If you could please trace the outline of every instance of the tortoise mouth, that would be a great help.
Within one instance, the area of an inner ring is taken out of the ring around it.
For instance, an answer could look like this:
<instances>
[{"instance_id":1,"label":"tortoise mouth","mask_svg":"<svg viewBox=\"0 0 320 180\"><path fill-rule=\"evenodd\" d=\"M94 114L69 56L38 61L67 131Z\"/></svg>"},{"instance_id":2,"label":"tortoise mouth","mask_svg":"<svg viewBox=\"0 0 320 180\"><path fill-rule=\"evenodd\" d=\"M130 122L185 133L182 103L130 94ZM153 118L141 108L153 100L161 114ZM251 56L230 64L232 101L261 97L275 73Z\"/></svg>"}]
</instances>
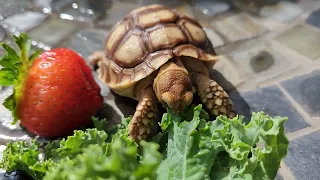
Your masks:
<instances>
[{"instance_id":1,"label":"tortoise mouth","mask_svg":"<svg viewBox=\"0 0 320 180\"><path fill-rule=\"evenodd\" d=\"M169 105L167 104L163 101L162 100L161 104L164 108L168 110L169 108L174 114L178 115L182 113L182 111L183 113L186 108L177 108L169 107Z\"/></svg>"}]
</instances>

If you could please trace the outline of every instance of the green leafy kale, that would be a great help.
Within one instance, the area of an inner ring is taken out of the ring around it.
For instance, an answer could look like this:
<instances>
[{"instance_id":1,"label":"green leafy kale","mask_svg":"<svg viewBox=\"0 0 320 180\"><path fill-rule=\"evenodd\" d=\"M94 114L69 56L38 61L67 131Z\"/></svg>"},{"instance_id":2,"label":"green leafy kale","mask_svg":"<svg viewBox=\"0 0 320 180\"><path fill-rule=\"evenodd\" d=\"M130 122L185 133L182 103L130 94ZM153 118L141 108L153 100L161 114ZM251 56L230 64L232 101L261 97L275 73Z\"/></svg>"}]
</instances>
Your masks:
<instances>
[{"instance_id":1,"label":"green leafy kale","mask_svg":"<svg viewBox=\"0 0 320 180\"><path fill-rule=\"evenodd\" d=\"M207 115L202 109L201 105L193 107L193 115L191 121L189 116L176 116L170 111L164 115L161 124L161 128L168 133L166 159L161 163L157 172L159 180L182 179L196 180L211 179L217 180L221 179L225 180L230 179L274 179L280 166L280 162L286 155L289 142L285 135L283 124L287 119L279 117L272 118L264 114L263 112L253 113L249 124L244 124L242 116L229 119L224 116L220 116L214 121L207 122Z\"/></svg>"},{"instance_id":2,"label":"green leafy kale","mask_svg":"<svg viewBox=\"0 0 320 180\"><path fill-rule=\"evenodd\" d=\"M53 164L54 163L50 160L42 162L41 161L40 156L39 145L35 140L30 143L23 141L18 141L13 143L11 142L8 143L6 148L3 153L3 158L1 162L0 163L0 168L2 168L8 171L19 170L26 172L28 174L35 179L42 179L42 178L47 171Z\"/></svg>"},{"instance_id":3,"label":"green leafy kale","mask_svg":"<svg viewBox=\"0 0 320 180\"><path fill-rule=\"evenodd\" d=\"M145 142L135 143L128 135L128 125L131 118L127 118L119 125L113 128L115 133L105 133L107 121L95 119L94 125L100 129L95 128L84 131L79 130L74 131L74 135L62 140L56 140L48 144L44 149L44 159L39 158L40 152L39 144L34 141L32 143L20 142L9 143L3 155L0 167L9 171L14 170L23 170L37 180L70 179L76 180L111 179L145 179L172 180L176 179L195 180L223 180L240 179L251 180L260 179L269 180L274 179L280 166L280 161L286 156L289 142L285 135L283 124L288 118L276 117L272 118L262 112L253 113L251 120L248 124L243 123L243 117L237 117L230 119L220 115L215 121L208 121L208 114L198 105L189 108L187 112L179 116L174 114L170 109L164 114L160 124L162 131L154 137L153 142Z\"/></svg>"},{"instance_id":4,"label":"green leafy kale","mask_svg":"<svg viewBox=\"0 0 320 180\"><path fill-rule=\"evenodd\" d=\"M76 130L74 131L74 135L70 136L66 139L58 140L56 140L48 144L45 148L45 157L46 159L50 159L54 161L60 161L61 159L68 158L72 159L73 158L77 155L83 153L83 152L89 145L93 144L93 145L97 144L103 148L107 149L108 145L106 141L106 140L108 136L105 131L99 131L96 129L87 129L85 132L80 130Z\"/></svg>"},{"instance_id":5,"label":"green leafy kale","mask_svg":"<svg viewBox=\"0 0 320 180\"><path fill-rule=\"evenodd\" d=\"M14 40L20 51L19 55L14 49L7 44L3 43L0 43L0 47L1 45L5 51L5 55L0 58L0 64L2 67L0 70L0 85L5 86L9 86L13 85L13 91L12 95L8 96L3 103L4 106L11 111L13 116L14 120L11 124L17 124L18 120L16 105L17 107L17 101L21 98L22 94L22 90L24 82L24 79L27 73L29 68L32 64L33 61L37 58L40 53L38 50L29 56L29 52L31 48L31 41L27 34L22 33L18 36L13 35Z\"/></svg>"},{"instance_id":6,"label":"green leafy kale","mask_svg":"<svg viewBox=\"0 0 320 180\"><path fill-rule=\"evenodd\" d=\"M85 149L84 153L80 154L73 159L65 159L61 161L48 171L43 180L54 180L58 179L63 180L72 179L76 180L93 179L91 180L100 179L141 179L150 180L156 178L156 170L161 161L162 155L157 151L158 145L154 143L148 143L144 141L141 142L141 147L143 151L141 158L137 158L138 149L135 145L126 146L126 143L117 138L111 145L110 153L107 157L107 151L98 145L91 145Z\"/></svg>"},{"instance_id":7,"label":"green leafy kale","mask_svg":"<svg viewBox=\"0 0 320 180\"><path fill-rule=\"evenodd\" d=\"M108 121L105 119L100 119L96 117L93 116L91 119L92 119L94 127L98 130L108 132L109 128L108 130Z\"/></svg>"},{"instance_id":8,"label":"green leafy kale","mask_svg":"<svg viewBox=\"0 0 320 180\"><path fill-rule=\"evenodd\" d=\"M41 180L72 179L76 180L95 179L151 179L156 179L156 171L162 159L162 154L158 151L159 145L155 143L142 141L138 144L128 137L127 130L127 124L130 119L126 119L121 125L117 126L118 130L113 136L111 141L107 143L108 135L105 131L95 129L88 129L85 131L79 130L75 130L73 135L61 140L55 140L44 147L44 156L43 160L39 158L40 152L40 145L34 140L31 145L23 141L18 141L13 143L9 143L4 152L4 157L0 163L0 167L8 171L17 170L22 170L31 176L36 180ZM104 121L100 123L106 123Z\"/></svg>"}]
</instances>

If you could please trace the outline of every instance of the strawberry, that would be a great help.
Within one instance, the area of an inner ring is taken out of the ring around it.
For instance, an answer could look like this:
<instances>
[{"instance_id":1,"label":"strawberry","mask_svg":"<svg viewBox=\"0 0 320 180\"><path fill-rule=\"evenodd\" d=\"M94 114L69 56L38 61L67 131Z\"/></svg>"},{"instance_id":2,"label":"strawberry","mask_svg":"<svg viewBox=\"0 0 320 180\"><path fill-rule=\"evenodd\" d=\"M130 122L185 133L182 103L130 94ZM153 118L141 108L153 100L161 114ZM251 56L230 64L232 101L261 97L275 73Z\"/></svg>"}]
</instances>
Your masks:
<instances>
[{"instance_id":1,"label":"strawberry","mask_svg":"<svg viewBox=\"0 0 320 180\"><path fill-rule=\"evenodd\" d=\"M27 56L31 46L31 42L27 34L22 33L18 36L13 36L20 50L20 56L11 47L6 44L1 44L6 51L6 55L0 60L0 64L3 68L0 71L0 85L7 86L13 85L14 89L13 94L8 97L3 104L7 108L12 111L14 119L13 125L20 120L20 124L28 131L39 136L49 138L68 135L74 130L88 125L92 122L91 118L98 110L101 106L103 100L100 94L100 88L94 80L91 70L82 58L75 52L69 49L62 48L58 48L47 51L41 53L37 51L29 57Z\"/></svg>"}]
</instances>

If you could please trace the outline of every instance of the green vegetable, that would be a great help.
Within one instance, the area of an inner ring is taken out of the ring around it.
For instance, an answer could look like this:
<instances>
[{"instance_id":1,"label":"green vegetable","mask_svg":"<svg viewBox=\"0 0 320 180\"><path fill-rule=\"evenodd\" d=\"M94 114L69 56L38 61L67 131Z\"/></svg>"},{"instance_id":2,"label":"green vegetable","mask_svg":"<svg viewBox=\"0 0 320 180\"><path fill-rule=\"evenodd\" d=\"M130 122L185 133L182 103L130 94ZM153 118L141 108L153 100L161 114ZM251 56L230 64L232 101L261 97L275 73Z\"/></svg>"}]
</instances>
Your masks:
<instances>
[{"instance_id":1,"label":"green vegetable","mask_svg":"<svg viewBox=\"0 0 320 180\"><path fill-rule=\"evenodd\" d=\"M80 154L73 159L65 159L61 161L55 167L50 169L43 180L72 179L78 180L83 179L93 180L98 179L145 179L156 179L156 170L161 160L161 154L157 151L158 145L153 143L141 142L141 146L143 151L140 161L137 157L138 150L136 146L126 146L124 142L119 139L111 144L110 154L106 157L107 151L98 145L91 145L85 150L83 154Z\"/></svg>"},{"instance_id":2,"label":"green vegetable","mask_svg":"<svg viewBox=\"0 0 320 180\"><path fill-rule=\"evenodd\" d=\"M49 168L53 165L52 161L50 160L40 163L41 160L39 156L40 152L39 151L39 145L35 140L30 143L22 141L18 141L13 143L11 142L8 143L6 148L3 153L3 158L1 162L0 163L0 168L2 168L8 171L19 170L21 170L27 173L32 177L35 179L41 179Z\"/></svg>"},{"instance_id":3,"label":"green vegetable","mask_svg":"<svg viewBox=\"0 0 320 180\"><path fill-rule=\"evenodd\" d=\"M61 140L56 140L48 144L45 148L45 157L46 159L50 159L54 161L58 161L67 157L72 159L73 158L77 155L83 153L83 152L88 146L93 144L94 145L98 144L100 146L104 148L108 147L106 140L108 136L105 132L106 131L99 131L96 129L87 129L85 132L80 130L75 130L73 136L70 136L66 139Z\"/></svg>"},{"instance_id":4,"label":"green vegetable","mask_svg":"<svg viewBox=\"0 0 320 180\"><path fill-rule=\"evenodd\" d=\"M156 179L156 171L162 159L162 155L158 151L159 145L155 143L142 141L139 146L128 137L127 130L127 126L130 119L128 118L123 121L117 128L117 133L113 134L112 141L108 143L108 134L104 131L93 129L88 129L85 131L79 130L75 130L73 135L61 140L55 140L44 147L44 160L39 159L40 150L40 146L35 140L30 144L23 141L19 141L8 144L4 152L4 157L0 164L0 168L6 169L7 171L18 170L24 171L36 180L75 179L73 180L92 179L152 179ZM100 125L106 123L104 120L98 123L99 119L95 119L95 125Z\"/></svg>"},{"instance_id":5,"label":"green vegetable","mask_svg":"<svg viewBox=\"0 0 320 180\"><path fill-rule=\"evenodd\" d=\"M225 180L230 179L274 179L280 166L280 161L287 155L288 141L285 135L283 124L287 119L279 117L272 118L261 112L257 113L253 113L250 123L246 125L242 122L243 118L239 117L228 119L223 116L219 116L216 121L210 122L206 122L208 119L206 114L199 105L193 108L193 116L192 120L188 121L186 116L177 116L169 111L162 120L160 127L168 133L167 157L161 164L157 172L159 180L183 179L196 180L213 179L217 180L221 179ZM255 145L260 143L260 146Z\"/></svg>"},{"instance_id":6,"label":"green vegetable","mask_svg":"<svg viewBox=\"0 0 320 180\"><path fill-rule=\"evenodd\" d=\"M162 131L149 142L142 141L138 144L128 137L128 126L130 118L125 119L122 123L112 128L106 128L107 120L92 119L96 128L84 130L74 130L74 135L62 140L55 140L44 147L44 160L39 158L40 150L39 144L34 141L32 143L20 142L9 143L4 153L4 157L0 163L0 167L9 171L14 170L24 170L36 180L64 180L68 179L79 180L111 179L154 180L174 180L178 179L191 180L204 180L208 179L219 180L229 180L233 179L254 180L258 179L269 180L274 179L280 166L280 161L286 156L289 142L285 135L283 124L288 118L266 116L263 112L253 113L249 124L243 123L243 117L237 117L230 119L220 115L215 121L208 121L209 117L199 104L190 108L180 116L175 115L170 109L164 114L160 124Z\"/></svg>"},{"instance_id":7,"label":"green vegetable","mask_svg":"<svg viewBox=\"0 0 320 180\"><path fill-rule=\"evenodd\" d=\"M97 130L105 131L108 132L108 121L105 119L100 119L96 117L94 117L90 118L92 119L94 126Z\"/></svg>"},{"instance_id":8,"label":"green vegetable","mask_svg":"<svg viewBox=\"0 0 320 180\"><path fill-rule=\"evenodd\" d=\"M40 53L38 50L29 56L29 52L31 48L31 41L27 34L22 33L18 36L13 35L14 40L20 51L19 55L15 50L8 45L4 43L0 43L0 45L5 49L5 54L0 60L0 65L3 67L0 71L0 85L5 86L9 86L14 85L13 92L11 95L7 97L3 103L4 106L11 111L14 119L15 120L11 123L15 125L18 121L17 111L16 106L17 106L17 102L21 97L22 93L22 89L24 82L24 78L27 72L33 61L37 58Z\"/></svg>"}]
</instances>

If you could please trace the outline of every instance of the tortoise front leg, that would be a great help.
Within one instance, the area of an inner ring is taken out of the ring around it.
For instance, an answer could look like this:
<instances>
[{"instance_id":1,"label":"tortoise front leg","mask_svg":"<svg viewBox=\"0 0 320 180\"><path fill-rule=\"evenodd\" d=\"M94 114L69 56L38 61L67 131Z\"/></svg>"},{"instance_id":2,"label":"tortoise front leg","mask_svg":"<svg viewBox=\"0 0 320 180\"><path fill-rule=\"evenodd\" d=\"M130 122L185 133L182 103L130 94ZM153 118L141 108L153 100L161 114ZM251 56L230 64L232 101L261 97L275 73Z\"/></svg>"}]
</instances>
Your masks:
<instances>
[{"instance_id":1,"label":"tortoise front leg","mask_svg":"<svg viewBox=\"0 0 320 180\"><path fill-rule=\"evenodd\" d=\"M205 65L203 61L188 57L183 57L182 60L183 63L188 70L190 74L192 82L196 87L196 90L198 93L202 102L209 111L212 114L216 116L221 115L225 115L230 118L235 117L234 107L232 102L228 95L223 89L217 82L210 78L208 69Z\"/></svg>"},{"instance_id":2,"label":"tortoise front leg","mask_svg":"<svg viewBox=\"0 0 320 180\"><path fill-rule=\"evenodd\" d=\"M143 90L142 90L139 102L136 108L136 110L129 125L129 136L133 138L136 141L143 140L141 139L146 139L148 135L149 135L154 122L156 120L157 102L154 92L152 88L153 87L148 87Z\"/></svg>"},{"instance_id":3,"label":"tortoise front leg","mask_svg":"<svg viewBox=\"0 0 320 180\"><path fill-rule=\"evenodd\" d=\"M226 115L229 118L233 118L235 115L234 108L233 104L228 95L218 83L206 75L201 73L195 73L192 78L197 88L197 91L199 95L201 100L205 105L209 112L216 116L222 115Z\"/></svg>"}]
</instances>

